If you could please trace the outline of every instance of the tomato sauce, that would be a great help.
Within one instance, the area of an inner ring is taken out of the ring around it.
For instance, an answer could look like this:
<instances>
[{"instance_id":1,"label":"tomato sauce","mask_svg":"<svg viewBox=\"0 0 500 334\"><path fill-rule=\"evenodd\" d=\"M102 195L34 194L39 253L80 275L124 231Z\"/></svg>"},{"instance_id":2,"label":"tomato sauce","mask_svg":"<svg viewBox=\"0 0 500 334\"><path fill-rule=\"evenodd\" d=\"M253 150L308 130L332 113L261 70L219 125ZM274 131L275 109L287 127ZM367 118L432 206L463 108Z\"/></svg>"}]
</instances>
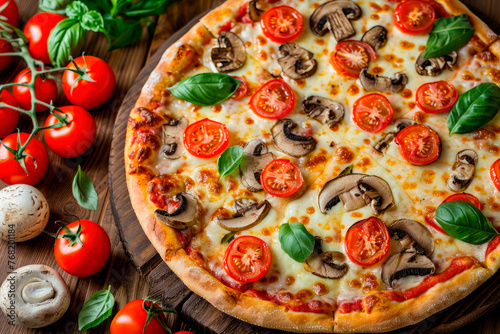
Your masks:
<instances>
[{"instance_id":1,"label":"tomato sauce","mask_svg":"<svg viewBox=\"0 0 500 334\"><path fill-rule=\"evenodd\" d=\"M272 302L276 304L284 306L291 311L298 312L319 313L328 314L332 313L333 309L333 305L322 301L316 300L307 301L307 302L301 300L291 293L287 293L288 298L291 303L286 303L281 297L281 300L277 294L271 294L266 291L261 291L253 289L250 289L245 292L249 296Z\"/></svg>"}]
</instances>

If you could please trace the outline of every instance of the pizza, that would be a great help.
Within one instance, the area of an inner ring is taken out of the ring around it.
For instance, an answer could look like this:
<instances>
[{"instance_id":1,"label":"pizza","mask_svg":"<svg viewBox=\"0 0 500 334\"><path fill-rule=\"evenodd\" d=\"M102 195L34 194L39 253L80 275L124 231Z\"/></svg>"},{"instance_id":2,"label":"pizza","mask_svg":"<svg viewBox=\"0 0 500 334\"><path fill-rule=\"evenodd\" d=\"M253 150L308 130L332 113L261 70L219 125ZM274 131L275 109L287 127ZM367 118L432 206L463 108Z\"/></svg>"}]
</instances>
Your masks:
<instances>
[{"instance_id":1,"label":"pizza","mask_svg":"<svg viewBox=\"0 0 500 334\"><path fill-rule=\"evenodd\" d=\"M500 42L495 34L458 0L357 1L345 0L228 0L205 16L165 52L144 87L129 117L125 147L125 162L130 199L143 230L166 263L188 287L222 311L251 324L295 332L385 332L416 323L467 296L496 272L500 265L500 169L500 115Z\"/></svg>"}]
</instances>

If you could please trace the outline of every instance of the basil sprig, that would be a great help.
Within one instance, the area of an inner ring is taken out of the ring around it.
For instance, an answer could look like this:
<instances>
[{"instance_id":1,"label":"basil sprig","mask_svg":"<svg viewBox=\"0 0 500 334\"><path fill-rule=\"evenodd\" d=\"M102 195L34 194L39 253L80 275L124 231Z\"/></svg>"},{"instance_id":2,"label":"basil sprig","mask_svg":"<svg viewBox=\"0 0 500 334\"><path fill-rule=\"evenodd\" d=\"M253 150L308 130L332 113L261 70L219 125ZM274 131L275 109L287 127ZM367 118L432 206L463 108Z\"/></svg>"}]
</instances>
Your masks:
<instances>
[{"instance_id":1,"label":"basil sprig","mask_svg":"<svg viewBox=\"0 0 500 334\"><path fill-rule=\"evenodd\" d=\"M437 221L440 225L450 236L470 244L479 245L492 240L498 233L491 223L477 207L466 201L453 201L442 203L437 209L435 215Z\"/></svg>"},{"instance_id":2,"label":"basil sprig","mask_svg":"<svg viewBox=\"0 0 500 334\"><path fill-rule=\"evenodd\" d=\"M217 166L219 174L221 178L228 175L237 169L241 163L243 158L243 148L240 146L233 146L226 149L219 157L217 161Z\"/></svg>"},{"instance_id":3,"label":"basil sprig","mask_svg":"<svg viewBox=\"0 0 500 334\"><path fill-rule=\"evenodd\" d=\"M241 81L223 73L200 73L183 80L168 89L176 97L197 105L204 106L210 106L215 105L224 101L233 95L241 83Z\"/></svg>"},{"instance_id":4,"label":"basil sprig","mask_svg":"<svg viewBox=\"0 0 500 334\"><path fill-rule=\"evenodd\" d=\"M495 117L500 107L500 89L495 83L483 83L466 92L465 94L461 95L451 110L447 120L447 124L450 134L457 133L463 134L472 132L484 126Z\"/></svg>"},{"instance_id":5,"label":"basil sprig","mask_svg":"<svg viewBox=\"0 0 500 334\"><path fill-rule=\"evenodd\" d=\"M424 53L424 58L426 59L443 56L459 49L468 43L474 34L474 30L470 22L469 18L466 14L456 15L456 16L441 18L435 21L429 38L427 42L426 49Z\"/></svg>"},{"instance_id":6,"label":"basil sprig","mask_svg":"<svg viewBox=\"0 0 500 334\"><path fill-rule=\"evenodd\" d=\"M223 236L223 238L221 240L221 244L228 244L235 239L235 236L237 232L230 232Z\"/></svg>"},{"instance_id":7,"label":"basil sprig","mask_svg":"<svg viewBox=\"0 0 500 334\"><path fill-rule=\"evenodd\" d=\"M281 225L279 231L279 239L282 250L286 253L293 259L298 262L303 262L311 255L314 249L315 241L314 236L307 231L303 224L299 223L292 223L288 222Z\"/></svg>"},{"instance_id":8,"label":"basil sprig","mask_svg":"<svg viewBox=\"0 0 500 334\"><path fill-rule=\"evenodd\" d=\"M109 286L107 290L103 290L99 291L93 295L90 299L86 301L83 307L78 316L78 327L80 331L87 330L94 327L98 325L111 316L115 300L110 290L112 286Z\"/></svg>"},{"instance_id":9,"label":"basil sprig","mask_svg":"<svg viewBox=\"0 0 500 334\"><path fill-rule=\"evenodd\" d=\"M80 165L76 174L73 180L72 189L74 198L75 198L80 206L86 209L96 211L98 204L98 196L92 181L88 175L82 171Z\"/></svg>"}]
</instances>

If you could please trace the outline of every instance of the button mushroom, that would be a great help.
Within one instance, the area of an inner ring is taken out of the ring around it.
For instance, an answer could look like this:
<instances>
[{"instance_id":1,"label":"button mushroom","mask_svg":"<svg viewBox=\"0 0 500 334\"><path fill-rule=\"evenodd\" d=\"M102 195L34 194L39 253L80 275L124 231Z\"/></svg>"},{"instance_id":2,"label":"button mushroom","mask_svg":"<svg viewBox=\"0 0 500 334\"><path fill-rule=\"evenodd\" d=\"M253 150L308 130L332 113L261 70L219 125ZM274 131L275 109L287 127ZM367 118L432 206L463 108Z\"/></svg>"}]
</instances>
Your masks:
<instances>
[{"instance_id":1,"label":"button mushroom","mask_svg":"<svg viewBox=\"0 0 500 334\"><path fill-rule=\"evenodd\" d=\"M355 34L355 31L350 21L351 20L355 20L361 17L361 10L359 6L350 0L335 0L324 3L315 10L310 18L310 25L313 33L320 36L324 35L328 30L333 34L336 41L340 41Z\"/></svg>"},{"instance_id":2,"label":"button mushroom","mask_svg":"<svg viewBox=\"0 0 500 334\"><path fill-rule=\"evenodd\" d=\"M242 161L240 165L241 181L244 187L253 192L261 191L263 188L260 182L260 175L265 166L275 158L272 153L268 151L267 145L261 139L254 139L247 143L244 149Z\"/></svg>"},{"instance_id":3,"label":"button mushroom","mask_svg":"<svg viewBox=\"0 0 500 334\"><path fill-rule=\"evenodd\" d=\"M248 3L248 14L250 19L254 22L259 22L262 16L262 15L266 12L257 8L257 4L259 0L253 0Z\"/></svg>"},{"instance_id":4,"label":"button mushroom","mask_svg":"<svg viewBox=\"0 0 500 334\"><path fill-rule=\"evenodd\" d=\"M212 61L213 61L218 72L229 72L238 69L243 66L246 60L246 52L244 43L236 34L227 31L223 31L218 38L218 42L219 46L212 49L211 54Z\"/></svg>"},{"instance_id":5,"label":"button mushroom","mask_svg":"<svg viewBox=\"0 0 500 334\"><path fill-rule=\"evenodd\" d=\"M392 255L382 267L382 281L389 287L393 288L393 282L403 277L414 275L424 276L433 274L435 270L435 264L428 258L426 256L415 253L404 252Z\"/></svg>"},{"instance_id":6,"label":"button mushroom","mask_svg":"<svg viewBox=\"0 0 500 334\"><path fill-rule=\"evenodd\" d=\"M387 134L379 141L374 145L375 151L376 149L379 153L383 153L383 152L389 145L394 139L400 131L401 131L405 128L411 125L415 125L417 123L409 119L399 119L395 124L395 130L390 132Z\"/></svg>"},{"instance_id":7,"label":"button mushroom","mask_svg":"<svg viewBox=\"0 0 500 334\"><path fill-rule=\"evenodd\" d=\"M317 96L310 96L303 101L303 105L304 109L308 116L319 121L320 122L329 126L339 123L344 117L344 107L341 103L334 101L330 99Z\"/></svg>"},{"instance_id":8,"label":"button mushroom","mask_svg":"<svg viewBox=\"0 0 500 334\"><path fill-rule=\"evenodd\" d=\"M313 59L313 54L295 43L284 43L279 48L279 55L278 62L281 67L284 74L294 80L303 79L312 75L316 72L317 66L316 60Z\"/></svg>"},{"instance_id":9,"label":"button mushroom","mask_svg":"<svg viewBox=\"0 0 500 334\"><path fill-rule=\"evenodd\" d=\"M310 136L306 137L295 134L290 131L298 125L290 119L284 118L275 123L275 125L271 128L271 132L273 137L273 141L277 149L282 152L291 156L296 157L301 157L307 154L313 150L316 146L316 142L313 137Z\"/></svg>"},{"instance_id":10,"label":"button mushroom","mask_svg":"<svg viewBox=\"0 0 500 334\"><path fill-rule=\"evenodd\" d=\"M378 215L394 205L393 195L390 187L388 183L380 177L372 175L354 173L334 178L327 182L321 190L318 196L318 205L321 212L325 213L341 201L346 211L350 211L358 209L367 205L370 205L374 214Z\"/></svg>"},{"instance_id":11,"label":"button mushroom","mask_svg":"<svg viewBox=\"0 0 500 334\"><path fill-rule=\"evenodd\" d=\"M335 279L340 278L346 274L348 270L348 266L345 262L345 255L339 252L322 252L322 242L321 238L316 236L315 239L315 244L313 252L303 263L303 267L308 271L319 277Z\"/></svg>"},{"instance_id":12,"label":"button mushroom","mask_svg":"<svg viewBox=\"0 0 500 334\"><path fill-rule=\"evenodd\" d=\"M18 269L13 273L9 273L6 279L1 286L0 291L1 298L0 303L2 310L12 323L20 325L29 328L39 328L47 326L53 323L61 318L68 308L70 303L70 295L69 290L64 280L56 270L44 265L30 265Z\"/></svg>"},{"instance_id":13,"label":"button mushroom","mask_svg":"<svg viewBox=\"0 0 500 334\"><path fill-rule=\"evenodd\" d=\"M373 27L366 32L363 36L361 40L369 45L376 51L385 46L387 42L387 30L382 26L378 25Z\"/></svg>"},{"instance_id":14,"label":"button mushroom","mask_svg":"<svg viewBox=\"0 0 500 334\"><path fill-rule=\"evenodd\" d=\"M173 120L168 123L163 125L162 129L163 139L163 145L160 151L163 157L168 159L173 160L177 159L181 157L182 149L182 138L184 131L188 124L188 122L186 118L183 117L177 120Z\"/></svg>"},{"instance_id":15,"label":"button mushroom","mask_svg":"<svg viewBox=\"0 0 500 334\"><path fill-rule=\"evenodd\" d=\"M417 60L415 65L417 73L424 76L437 76L447 67L451 70L454 63L455 64L457 60L458 56L457 52L454 51L449 54L444 56L434 58L424 59L424 53L421 53Z\"/></svg>"},{"instance_id":16,"label":"button mushroom","mask_svg":"<svg viewBox=\"0 0 500 334\"><path fill-rule=\"evenodd\" d=\"M6 187L0 191L0 237L5 240L10 240L18 242L29 240L34 238L40 234L46 226L50 215L48 202L40 191L33 187L28 185L19 184Z\"/></svg>"},{"instance_id":17,"label":"button mushroom","mask_svg":"<svg viewBox=\"0 0 500 334\"><path fill-rule=\"evenodd\" d=\"M474 150L468 149L461 151L457 153L456 160L453 167L453 174L448 178L447 183L448 188L453 191L457 192L461 192L465 190L469 185L472 181L474 175L475 167L476 163L477 165L478 158L477 154Z\"/></svg>"},{"instance_id":18,"label":"button mushroom","mask_svg":"<svg viewBox=\"0 0 500 334\"><path fill-rule=\"evenodd\" d=\"M155 210L155 216L158 221L166 225L175 229L183 229L188 228L192 226L196 223L197 219L198 209L198 201L194 195L184 192L182 192L177 194L173 199L180 202L178 206L171 214L167 211L159 209Z\"/></svg>"},{"instance_id":19,"label":"button mushroom","mask_svg":"<svg viewBox=\"0 0 500 334\"><path fill-rule=\"evenodd\" d=\"M434 252L434 241L430 232L425 226L416 221L408 219L401 219L393 222L389 227L389 231L394 240L398 241L398 252L411 252L421 254L428 257Z\"/></svg>"},{"instance_id":20,"label":"button mushroom","mask_svg":"<svg viewBox=\"0 0 500 334\"><path fill-rule=\"evenodd\" d=\"M406 74L400 72L395 74L394 78L391 78L383 76L373 75L368 72L368 68L364 68L361 72L359 77L361 84L366 91L378 91L390 93L400 93L405 87L408 82L408 78Z\"/></svg>"},{"instance_id":21,"label":"button mushroom","mask_svg":"<svg viewBox=\"0 0 500 334\"><path fill-rule=\"evenodd\" d=\"M258 206L256 202L243 204L240 202L237 208L237 215L230 219L217 219L217 223L223 228L230 231L240 231L245 230L251 228L259 223L266 217L269 212L271 208L270 204L267 200L263 200L265 201Z\"/></svg>"}]
</instances>

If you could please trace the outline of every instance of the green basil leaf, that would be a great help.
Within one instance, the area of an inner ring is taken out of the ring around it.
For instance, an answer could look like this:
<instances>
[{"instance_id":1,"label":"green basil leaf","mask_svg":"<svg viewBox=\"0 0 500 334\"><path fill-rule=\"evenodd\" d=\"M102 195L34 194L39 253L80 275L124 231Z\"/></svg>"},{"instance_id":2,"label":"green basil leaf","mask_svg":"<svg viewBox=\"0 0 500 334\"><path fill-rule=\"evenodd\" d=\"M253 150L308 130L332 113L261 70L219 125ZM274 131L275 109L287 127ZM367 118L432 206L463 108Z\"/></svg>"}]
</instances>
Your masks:
<instances>
[{"instance_id":1,"label":"green basil leaf","mask_svg":"<svg viewBox=\"0 0 500 334\"><path fill-rule=\"evenodd\" d=\"M85 0L86 5L88 6L90 10L96 10L106 15L105 13L110 13L113 7L111 2L106 0Z\"/></svg>"},{"instance_id":2,"label":"green basil leaf","mask_svg":"<svg viewBox=\"0 0 500 334\"><path fill-rule=\"evenodd\" d=\"M440 18L434 22L433 27L428 40L424 54L424 58L426 59L443 56L459 49L468 43L474 34L474 30L470 22L468 15L463 14L450 17Z\"/></svg>"},{"instance_id":3,"label":"green basil leaf","mask_svg":"<svg viewBox=\"0 0 500 334\"><path fill-rule=\"evenodd\" d=\"M441 226L450 236L470 244L479 245L492 240L498 233L487 218L485 216L477 207L470 203L465 201L453 201L449 202L445 202L438 206L435 215L437 221Z\"/></svg>"},{"instance_id":4,"label":"green basil leaf","mask_svg":"<svg viewBox=\"0 0 500 334\"><path fill-rule=\"evenodd\" d=\"M96 32L103 31L104 29L104 21L102 15L98 12L94 10L92 10L84 14L81 18L81 24L84 29L88 31L90 30Z\"/></svg>"},{"instance_id":5,"label":"green basil leaf","mask_svg":"<svg viewBox=\"0 0 500 334\"><path fill-rule=\"evenodd\" d=\"M65 66L69 61L70 56L77 57L81 52L86 43L87 34L77 19L69 18L59 22L51 32L48 39L48 51L51 62L56 67Z\"/></svg>"},{"instance_id":6,"label":"green basil leaf","mask_svg":"<svg viewBox=\"0 0 500 334\"><path fill-rule=\"evenodd\" d=\"M83 2L79 1L73 1L73 2L69 4L66 8L66 16L69 18L74 18L78 19L82 17L83 15L89 11L89 9Z\"/></svg>"},{"instance_id":7,"label":"green basil leaf","mask_svg":"<svg viewBox=\"0 0 500 334\"><path fill-rule=\"evenodd\" d=\"M176 84L176 85L169 88L170 92L176 97L201 106L210 106L215 105L224 101L233 95L241 83L241 81L223 73L200 73L185 79Z\"/></svg>"},{"instance_id":8,"label":"green basil leaf","mask_svg":"<svg viewBox=\"0 0 500 334\"><path fill-rule=\"evenodd\" d=\"M221 240L221 244L228 244L235 239L235 236L237 232L230 232L223 236L223 238Z\"/></svg>"},{"instance_id":9,"label":"green basil leaf","mask_svg":"<svg viewBox=\"0 0 500 334\"><path fill-rule=\"evenodd\" d=\"M500 89L495 83L482 83L461 95L451 110L447 120L447 124L450 134L457 133L463 134L472 132L484 126L495 117L500 107Z\"/></svg>"},{"instance_id":10,"label":"green basil leaf","mask_svg":"<svg viewBox=\"0 0 500 334\"><path fill-rule=\"evenodd\" d=\"M72 188L73 194L79 205L84 208L93 211L97 210L98 202L98 196L91 179L87 174L83 172L80 165L76 174L73 180Z\"/></svg>"},{"instance_id":11,"label":"green basil leaf","mask_svg":"<svg viewBox=\"0 0 500 334\"><path fill-rule=\"evenodd\" d=\"M293 259L298 262L302 262L306 260L312 253L314 249L315 241L313 235L309 233L302 223L285 223L280 226L279 233L279 239L281 246L282 250L286 253Z\"/></svg>"},{"instance_id":12,"label":"green basil leaf","mask_svg":"<svg viewBox=\"0 0 500 334\"><path fill-rule=\"evenodd\" d=\"M352 174L353 169L353 165L349 165L340 172L337 177L343 176L345 175Z\"/></svg>"},{"instance_id":13,"label":"green basil leaf","mask_svg":"<svg viewBox=\"0 0 500 334\"><path fill-rule=\"evenodd\" d=\"M169 5L175 2L175 0L150 0L146 1L142 0L144 1L139 1L130 7L122 11L123 14L129 17L142 18L150 16L156 16L165 13Z\"/></svg>"},{"instance_id":14,"label":"green basil leaf","mask_svg":"<svg viewBox=\"0 0 500 334\"><path fill-rule=\"evenodd\" d=\"M61 14L65 14L65 7L72 1L70 0L40 0L39 3L39 10L43 12L51 12Z\"/></svg>"},{"instance_id":15,"label":"green basil leaf","mask_svg":"<svg viewBox=\"0 0 500 334\"><path fill-rule=\"evenodd\" d=\"M217 161L217 167L221 178L228 175L237 169L241 163L243 158L243 148L240 146L233 146L226 149L219 157Z\"/></svg>"},{"instance_id":16,"label":"green basil leaf","mask_svg":"<svg viewBox=\"0 0 500 334\"><path fill-rule=\"evenodd\" d=\"M142 25L141 20L135 20L125 21L120 18L112 18L106 17L104 20L105 30L105 34L108 40L108 52L116 49L121 48L134 43L140 40L142 36L143 29Z\"/></svg>"},{"instance_id":17,"label":"green basil leaf","mask_svg":"<svg viewBox=\"0 0 500 334\"><path fill-rule=\"evenodd\" d=\"M94 327L98 325L111 316L113 308L115 301L114 297L110 291L112 285L110 285L107 290L103 290L99 291L93 295L90 299L86 301L83 307L78 316L78 327L80 331L87 330Z\"/></svg>"}]
</instances>

